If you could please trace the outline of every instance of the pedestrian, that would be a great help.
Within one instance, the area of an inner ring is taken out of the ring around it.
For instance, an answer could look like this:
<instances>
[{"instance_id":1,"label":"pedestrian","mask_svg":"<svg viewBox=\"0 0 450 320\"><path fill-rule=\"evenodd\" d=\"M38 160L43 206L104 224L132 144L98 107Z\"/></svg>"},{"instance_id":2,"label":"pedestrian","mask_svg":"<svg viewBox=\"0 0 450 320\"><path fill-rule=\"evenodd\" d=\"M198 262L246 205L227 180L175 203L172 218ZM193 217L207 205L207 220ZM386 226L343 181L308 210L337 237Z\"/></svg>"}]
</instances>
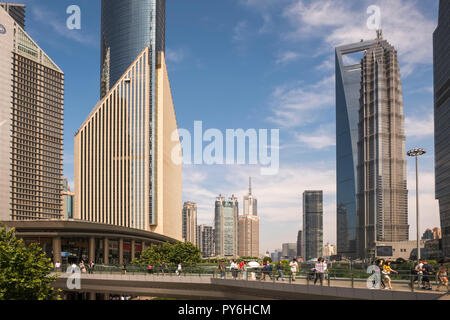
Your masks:
<instances>
[{"instance_id":1,"label":"pedestrian","mask_svg":"<svg viewBox=\"0 0 450 320\"><path fill-rule=\"evenodd\" d=\"M235 280L237 276L237 274L238 266L235 261L236 260L232 260L230 266L230 270L232 274L232 276Z\"/></svg>"},{"instance_id":2,"label":"pedestrian","mask_svg":"<svg viewBox=\"0 0 450 320\"><path fill-rule=\"evenodd\" d=\"M384 263L384 261L385 260L382 259L378 260L378 261L377 265L379 269L379 275L380 285L381 289L385 289L385 287L384 280L382 275Z\"/></svg>"},{"instance_id":3,"label":"pedestrian","mask_svg":"<svg viewBox=\"0 0 450 320\"><path fill-rule=\"evenodd\" d=\"M180 261L177 267L176 274L179 276L181 276L182 270L182 265Z\"/></svg>"},{"instance_id":4,"label":"pedestrian","mask_svg":"<svg viewBox=\"0 0 450 320\"><path fill-rule=\"evenodd\" d=\"M296 276L298 269L298 264L295 258L290 262L290 266L292 281L295 281Z\"/></svg>"},{"instance_id":5,"label":"pedestrian","mask_svg":"<svg viewBox=\"0 0 450 320\"><path fill-rule=\"evenodd\" d=\"M83 260L80 262L80 268L82 273L86 273L86 267Z\"/></svg>"},{"instance_id":6,"label":"pedestrian","mask_svg":"<svg viewBox=\"0 0 450 320\"><path fill-rule=\"evenodd\" d=\"M283 274L283 266L282 261L279 261L278 265L277 266L277 270L278 274L276 279L277 281L281 278L282 281L284 281Z\"/></svg>"},{"instance_id":7,"label":"pedestrian","mask_svg":"<svg viewBox=\"0 0 450 320\"><path fill-rule=\"evenodd\" d=\"M62 264L58 261L57 260L54 266L54 268L56 272L60 272L61 265Z\"/></svg>"},{"instance_id":8,"label":"pedestrian","mask_svg":"<svg viewBox=\"0 0 450 320\"><path fill-rule=\"evenodd\" d=\"M242 275L242 279L246 280L247 278L247 267L248 269L247 263L244 263L242 267L242 271L243 271Z\"/></svg>"},{"instance_id":9,"label":"pedestrian","mask_svg":"<svg viewBox=\"0 0 450 320\"><path fill-rule=\"evenodd\" d=\"M416 275L414 281L414 282L418 281L417 282L419 288L423 283L423 260L419 260L418 264L416 265L414 270L415 270Z\"/></svg>"},{"instance_id":10,"label":"pedestrian","mask_svg":"<svg viewBox=\"0 0 450 320\"><path fill-rule=\"evenodd\" d=\"M386 279L389 288L387 289L392 290L390 274L393 272L397 274L398 274L398 272L392 269L390 265L391 265L391 261L386 261L385 265L383 267L383 271L382 271L384 279L385 281Z\"/></svg>"},{"instance_id":11,"label":"pedestrian","mask_svg":"<svg viewBox=\"0 0 450 320\"><path fill-rule=\"evenodd\" d=\"M423 289L428 290L432 290L431 279L433 275L433 268L426 262L428 261L423 261L423 267L422 265L423 273Z\"/></svg>"},{"instance_id":12,"label":"pedestrian","mask_svg":"<svg viewBox=\"0 0 450 320\"><path fill-rule=\"evenodd\" d=\"M127 273L127 268L126 263L123 263L122 266L122 273L125 274Z\"/></svg>"},{"instance_id":13,"label":"pedestrian","mask_svg":"<svg viewBox=\"0 0 450 320\"><path fill-rule=\"evenodd\" d=\"M447 288L447 292L448 290L448 272L447 268L445 264L441 264L441 265L438 270L436 276L438 285L437 286L437 291L439 291L440 286L443 285Z\"/></svg>"},{"instance_id":14,"label":"pedestrian","mask_svg":"<svg viewBox=\"0 0 450 320\"><path fill-rule=\"evenodd\" d=\"M225 278L225 266L223 261L222 260L219 264L219 266L220 278L223 279Z\"/></svg>"},{"instance_id":15,"label":"pedestrian","mask_svg":"<svg viewBox=\"0 0 450 320\"><path fill-rule=\"evenodd\" d=\"M148 273L152 275L153 273L153 268L152 264L149 264L148 267Z\"/></svg>"},{"instance_id":16,"label":"pedestrian","mask_svg":"<svg viewBox=\"0 0 450 320\"><path fill-rule=\"evenodd\" d=\"M242 279L244 279L243 270L243 266L244 268L245 263L242 259L238 266L239 268L239 272L242 276Z\"/></svg>"},{"instance_id":17,"label":"pedestrian","mask_svg":"<svg viewBox=\"0 0 450 320\"><path fill-rule=\"evenodd\" d=\"M163 275L166 273L167 266L165 262L163 261L161 265L162 276Z\"/></svg>"},{"instance_id":18,"label":"pedestrian","mask_svg":"<svg viewBox=\"0 0 450 320\"><path fill-rule=\"evenodd\" d=\"M318 258L318 260L316 264L315 265L316 274L315 275L314 285L316 284L317 280L320 280L320 284L323 285L324 267L322 260L322 258Z\"/></svg>"},{"instance_id":19,"label":"pedestrian","mask_svg":"<svg viewBox=\"0 0 450 320\"><path fill-rule=\"evenodd\" d=\"M94 269L95 265L93 261L91 260L88 265L89 274L93 274Z\"/></svg>"}]
</instances>

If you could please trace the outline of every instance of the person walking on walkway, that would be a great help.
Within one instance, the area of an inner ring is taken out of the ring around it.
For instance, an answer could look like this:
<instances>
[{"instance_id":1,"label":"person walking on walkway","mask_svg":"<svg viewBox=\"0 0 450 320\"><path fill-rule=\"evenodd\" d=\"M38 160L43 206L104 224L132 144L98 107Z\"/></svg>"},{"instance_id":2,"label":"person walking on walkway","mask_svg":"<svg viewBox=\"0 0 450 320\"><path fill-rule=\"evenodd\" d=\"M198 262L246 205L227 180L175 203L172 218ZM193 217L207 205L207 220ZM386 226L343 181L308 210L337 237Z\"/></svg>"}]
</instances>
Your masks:
<instances>
[{"instance_id":1,"label":"person walking on walkway","mask_svg":"<svg viewBox=\"0 0 450 320\"><path fill-rule=\"evenodd\" d=\"M382 276L383 274L383 269L384 263L383 259L382 259L378 260L378 261L377 265L379 269L380 281L380 287L381 289L385 289L384 277Z\"/></svg>"},{"instance_id":2,"label":"person walking on walkway","mask_svg":"<svg viewBox=\"0 0 450 320\"><path fill-rule=\"evenodd\" d=\"M182 265L180 261L177 267L176 274L179 276L181 276L182 270Z\"/></svg>"},{"instance_id":3,"label":"person walking on walkway","mask_svg":"<svg viewBox=\"0 0 450 320\"><path fill-rule=\"evenodd\" d=\"M423 261L423 268L422 266L423 272L423 289L428 290L432 290L431 279L433 275L433 268L426 262L428 261Z\"/></svg>"},{"instance_id":4,"label":"person walking on walkway","mask_svg":"<svg viewBox=\"0 0 450 320\"><path fill-rule=\"evenodd\" d=\"M438 270L436 276L437 285L437 289L435 290L439 291L440 286L443 285L447 288L447 292L448 290L448 272L447 268L445 264L441 264L441 265Z\"/></svg>"},{"instance_id":5,"label":"person walking on walkway","mask_svg":"<svg viewBox=\"0 0 450 320\"><path fill-rule=\"evenodd\" d=\"M163 275L165 275L167 268L167 266L165 262L163 261L161 265L162 276Z\"/></svg>"},{"instance_id":6,"label":"person walking on walkway","mask_svg":"<svg viewBox=\"0 0 450 320\"><path fill-rule=\"evenodd\" d=\"M324 267L324 265L322 259L323 258L319 258L316 264L315 265L316 272L315 276L314 285L316 284L317 280L320 280L320 284L323 285Z\"/></svg>"},{"instance_id":7,"label":"person walking on walkway","mask_svg":"<svg viewBox=\"0 0 450 320\"><path fill-rule=\"evenodd\" d=\"M219 267L218 267L220 274L220 278L223 279L225 278L225 265L223 261L222 260L219 264Z\"/></svg>"},{"instance_id":8,"label":"person walking on walkway","mask_svg":"<svg viewBox=\"0 0 450 320\"><path fill-rule=\"evenodd\" d=\"M389 291L390 290L392 290L390 274L393 272L397 274L398 274L398 272L392 269L390 265L391 265L391 261L386 261L385 265L383 267L383 276L386 281L387 281Z\"/></svg>"},{"instance_id":9,"label":"person walking on walkway","mask_svg":"<svg viewBox=\"0 0 450 320\"><path fill-rule=\"evenodd\" d=\"M279 261L278 265L277 266L277 270L278 274L276 279L277 281L281 278L282 281L284 281L283 274L283 266L282 261Z\"/></svg>"},{"instance_id":10,"label":"person walking on walkway","mask_svg":"<svg viewBox=\"0 0 450 320\"><path fill-rule=\"evenodd\" d=\"M290 262L290 266L292 281L295 281L296 276L298 269L298 264L295 258Z\"/></svg>"}]
</instances>

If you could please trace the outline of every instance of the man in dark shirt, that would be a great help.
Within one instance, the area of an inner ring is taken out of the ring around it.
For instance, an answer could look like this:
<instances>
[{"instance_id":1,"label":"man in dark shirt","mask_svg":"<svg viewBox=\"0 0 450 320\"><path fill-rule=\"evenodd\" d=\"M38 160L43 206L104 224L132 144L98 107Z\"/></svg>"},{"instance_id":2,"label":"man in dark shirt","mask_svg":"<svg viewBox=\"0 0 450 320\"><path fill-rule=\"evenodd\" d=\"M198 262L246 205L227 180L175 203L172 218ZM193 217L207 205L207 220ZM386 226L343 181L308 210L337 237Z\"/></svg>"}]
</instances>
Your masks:
<instances>
[{"instance_id":1,"label":"man in dark shirt","mask_svg":"<svg viewBox=\"0 0 450 320\"><path fill-rule=\"evenodd\" d=\"M433 269L427 262L426 260L425 262L424 260L422 270L423 268L423 281L424 285L423 289L430 290L432 290L431 279L433 275Z\"/></svg>"}]
</instances>

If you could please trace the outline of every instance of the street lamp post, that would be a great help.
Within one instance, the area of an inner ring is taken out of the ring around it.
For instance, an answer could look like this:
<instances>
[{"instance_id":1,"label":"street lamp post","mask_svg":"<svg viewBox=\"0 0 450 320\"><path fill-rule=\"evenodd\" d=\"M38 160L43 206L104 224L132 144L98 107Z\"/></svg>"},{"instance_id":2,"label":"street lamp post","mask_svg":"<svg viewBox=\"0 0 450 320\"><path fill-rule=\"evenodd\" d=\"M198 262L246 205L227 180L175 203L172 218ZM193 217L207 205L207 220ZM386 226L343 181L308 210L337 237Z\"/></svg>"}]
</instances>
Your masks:
<instances>
[{"instance_id":1,"label":"street lamp post","mask_svg":"<svg viewBox=\"0 0 450 320\"><path fill-rule=\"evenodd\" d=\"M416 216L417 222L416 220L417 230L417 258L418 262L421 259L420 250L419 219L419 201L418 180L418 157L426 153L426 150L421 148L416 148L407 152L407 156L415 157L416 167Z\"/></svg>"}]
</instances>

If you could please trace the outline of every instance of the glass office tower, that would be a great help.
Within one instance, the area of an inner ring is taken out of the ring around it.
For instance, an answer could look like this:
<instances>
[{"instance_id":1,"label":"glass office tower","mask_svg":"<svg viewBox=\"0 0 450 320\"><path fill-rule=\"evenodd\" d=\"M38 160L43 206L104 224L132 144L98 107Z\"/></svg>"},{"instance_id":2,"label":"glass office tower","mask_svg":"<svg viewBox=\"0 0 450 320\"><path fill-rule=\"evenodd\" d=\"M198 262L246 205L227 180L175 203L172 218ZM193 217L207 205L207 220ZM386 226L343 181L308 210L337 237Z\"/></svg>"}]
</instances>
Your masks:
<instances>
[{"instance_id":1,"label":"glass office tower","mask_svg":"<svg viewBox=\"0 0 450 320\"><path fill-rule=\"evenodd\" d=\"M218 256L237 256L238 252L238 203L237 198L233 196L226 201L224 197L220 196L216 198L215 207L215 254Z\"/></svg>"},{"instance_id":2,"label":"glass office tower","mask_svg":"<svg viewBox=\"0 0 450 320\"><path fill-rule=\"evenodd\" d=\"M434 33L434 81L435 103L434 109L435 129L435 159L436 191L436 197L439 201L440 215L443 244L443 255L450 258L450 143L449 139L450 133L450 18L450 2L441 0L439 4L439 19L438 26Z\"/></svg>"},{"instance_id":3,"label":"glass office tower","mask_svg":"<svg viewBox=\"0 0 450 320\"><path fill-rule=\"evenodd\" d=\"M303 240L302 242L304 247L303 252L305 261L314 258L318 258L322 256L323 248L323 191L305 191L303 194Z\"/></svg>"},{"instance_id":4,"label":"glass office tower","mask_svg":"<svg viewBox=\"0 0 450 320\"><path fill-rule=\"evenodd\" d=\"M357 175L357 163L358 151L357 147L358 139L358 128L360 101L361 79L361 65L359 59L357 63L346 63L345 56L350 54L361 53L375 45L376 41L365 41L342 46L336 48L336 140L337 182L337 248L338 254L348 257L356 256L357 221L356 200L357 187L356 183Z\"/></svg>"},{"instance_id":5,"label":"glass office tower","mask_svg":"<svg viewBox=\"0 0 450 320\"><path fill-rule=\"evenodd\" d=\"M145 47L150 47L152 52L165 51L165 0L130 0L126 1L108 0L102 0L101 41L101 97L105 96L110 89L117 81L142 51ZM153 67L156 62L153 54Z\"/></svg>"}]
</instances>

